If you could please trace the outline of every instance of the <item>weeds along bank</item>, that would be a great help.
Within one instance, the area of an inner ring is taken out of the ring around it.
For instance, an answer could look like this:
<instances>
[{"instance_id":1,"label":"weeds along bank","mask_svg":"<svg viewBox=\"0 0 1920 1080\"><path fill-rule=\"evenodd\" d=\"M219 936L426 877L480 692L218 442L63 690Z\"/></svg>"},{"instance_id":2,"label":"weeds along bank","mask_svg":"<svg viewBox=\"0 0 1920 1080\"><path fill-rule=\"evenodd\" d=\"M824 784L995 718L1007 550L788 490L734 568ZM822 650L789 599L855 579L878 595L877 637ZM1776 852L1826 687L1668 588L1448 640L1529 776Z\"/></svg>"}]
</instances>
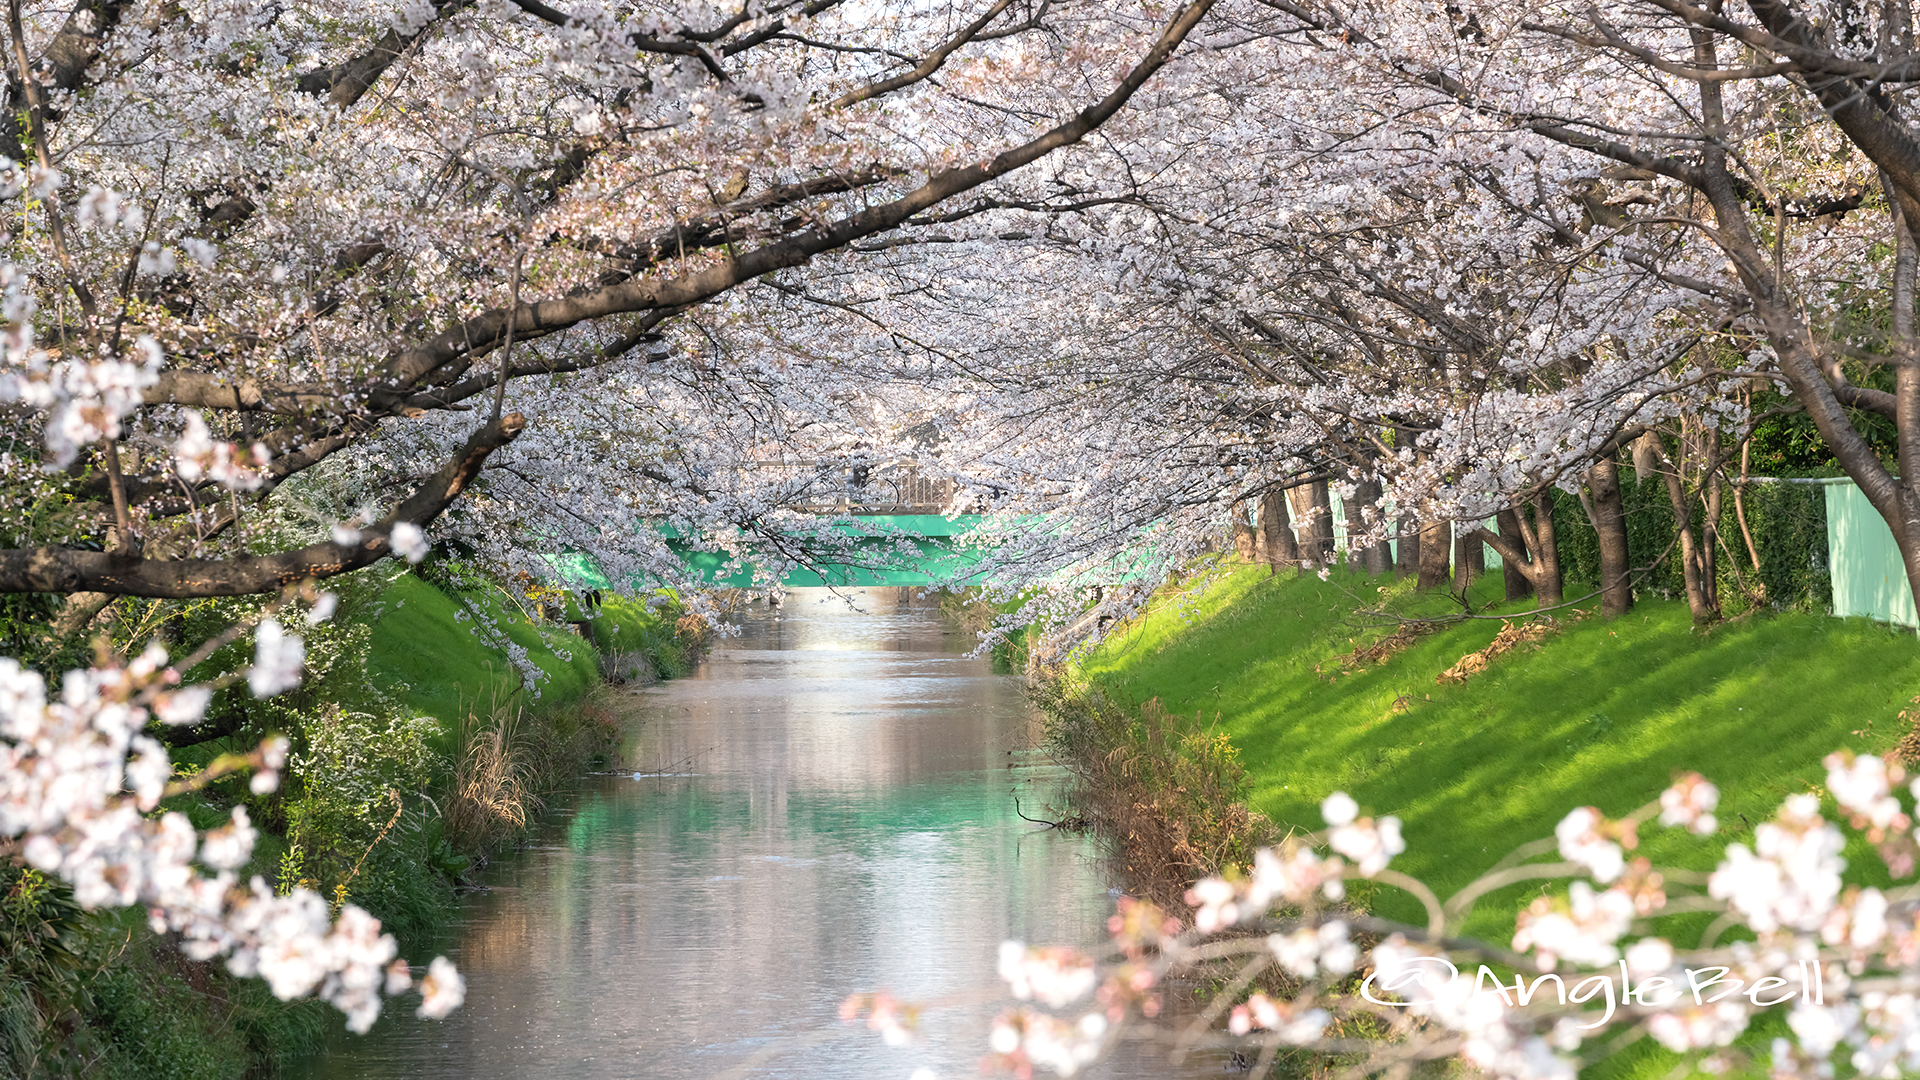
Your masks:
<instances>
[{"instance_id":1,"label":"weeds along bank","mask_svg":"<svg viewBox=\"0 0 1920 1080\"><path fill-rule=\"evenodd\" d=\"M328 621L299 628L306 642L306 680L295 690L263 700L252 697L244 679L227 678L199 728L165 730L179 774L190 774L274 731L289 736L293 748L278 792L256 795L241 774L165 803L204 828L219 825L241 804L263 834L243 878L256 874L281 891L300 883L372 912L406 944L452 914L458 888L517 838L551 798L613 752L618 732L609 677L648 680L685 673L702 645L701 634L671 601L606 597L591 611L559 593L504 588L467 564L432 559L413 572L391 562L333 582L338 607ZM279 1002L261 981L233 979L221 965L188 962L134 912L82 912L61 889L10 859L0 867L0 1076L205 1078L267 1075L315 1050L335 1015L318 1001ZM244 599L188 602L118 601L101 622L115 643L204 640L271 601ZM189 677L198 682L241 669L252 657L245 641L214 654ZM84 643L39 641L42 669L57 671ZM15 626L15 645L32 645Z\"/></svg>"},{"instance_id":2,"label":"weeds along bank","mask_svg":"<svg viewBox=\"0 0 1920 1080\"><path fill-rule=\"evenodd\" d=\"M1447 597L1413 594L1406 583L1335 573L1330 581L1242 566L1166 591L1148 614L1116 630L1041 690L1057 742L1083 773L1102 783L1090 792L1145 891L1176 892L1181 881L1239 860L1265 837L1320 828L1320 801L1344 789L1368 812L1401 816L1409 850L1394 865L1448 893L1478 876L1523 841L1549 836L1570 808L1587 804L1619 816L1657 796L1679 770L1698 769L1723 791L1720 834L1693 841L1661 831L1641 847L1656 862L1710 869L1730 842L1753 844L1752 826L1769 817L1785 795L1821 786L1820 758L1838 748L1885 753L1908 731L1902 715L1920 691L1920 646L1911 634L1868 622L1797 613L1757 614L1696 630L1684 602L1643 601L1617 622L1576 610L1530 632L1527 612L1508 608L1515 622L1470 621L1419 634L1355 616L1359 608L1383 608L1404 616L1444 613ZM1473 933L1497 940L1541 886L1512 885L1477 905ZM1379 914L1414 921L1420 912L1402 893L1381 890ZM1476 607L1498 597L1499 582L1477 585ZM1847 853L1856 868L1880 863L1865 849Z\"/></svg>"},{"instance_id":3,"label":"weeds along bank","mask_svg":"<svg viewBox=\"0 0 1920 1080\"><path fill-rule=\"evenodd\" d=\"M1696 629L1686 603L1646 601L1615 622L1581 610L1556 612L1552 623L1527 616L1411 628L1353 614L1364 607L1413 618L1445 612L1447 597L1414 594L1406 583L1335 572L1329 580L1237 567L1163 593L1150 610L1038 685L1057 751L1087 779L1081 811L1103 829L1134 879L1129 887L1182 911L1182 885L1200 872L1234 871L1262 841L1320 829L1324 796L1344 789L1367 815L1399 815L1407 847L1392 866L1448 897L1526 842L1550 837L1571 809L1588 804L1618 818L1656 798L1683 771L1696 769L1720 786L1718 829L1708 837L1673 829L1642 830L1637 851L1656 865L1708 872L1734 842L1756 847L1755 831L1790 794L1825 791L1821 758L1836 749L1912 755L1920 680L1920 646L1910 631L1804 613L1756 614ZM1460 936L1503 946L1515 936L1515 915L1541 896L1564 897L1565 883L1517 882L1480 898ZM1681 1057L1644 1038L1584 1071L1583 1076L1653 1080L1689 1074ZM1354 879L1346 900L1360 911L1419 926L1426 921L1419 903L1397 889ZM1886 863L1859 833L1850 833L1846 882L1888 889ZM1745 1060L1764 1064L1787 1021L1776 1011L1758 1018L1733 1045ZM1701 912L1662 922L1677 946L1723 929ZM1497 580L1473 597L1477 609L1498 596Z\"/></svg>"}]
</instances>

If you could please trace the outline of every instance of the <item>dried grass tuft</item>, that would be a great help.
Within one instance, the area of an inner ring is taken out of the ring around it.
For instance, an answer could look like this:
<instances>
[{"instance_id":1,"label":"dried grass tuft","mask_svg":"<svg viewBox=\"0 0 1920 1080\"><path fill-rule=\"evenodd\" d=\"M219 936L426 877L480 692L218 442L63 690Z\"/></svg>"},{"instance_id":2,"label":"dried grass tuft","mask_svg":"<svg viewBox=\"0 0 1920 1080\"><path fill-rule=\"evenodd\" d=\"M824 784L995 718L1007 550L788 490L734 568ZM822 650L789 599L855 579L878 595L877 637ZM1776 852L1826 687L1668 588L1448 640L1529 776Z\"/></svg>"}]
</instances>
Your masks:
<instances>
[{"instance_id":1,"label":"dried grass tuft","mask_svg":"<svg viewBox=\"0 0 1920 1080\"><path fill-rule=\"evenodd\" d=\"M524 710L513 706L497 707L484 719L470 712L463 726L451 789L441 809L448 838L462 850L486 856L518 835L545 805L535 785L536 764L526 732L529 726Z\"/></svg>"},{"instance_id":2,"label":"dried grass tuft","mask_svg":"<svg viewBox=\"0 0 1920 1080\"><path fill-rule=\"evenodd\" d=\"M1049 743L1079 778L1074 797L1099 833L1114 843L1118 866L1132 894L1172 911L1185 911L1184 892L1197 877L1250 866L1253 850L1273 838L1272 822L1243 805L1248 792L1247 776L1226 734L1196 715L1191 719L1166 711L1156 699L1132 710L1120 708L1094 692L1065 692L1057 681L1038 684L1033 695L1049 719Z\"/></svg>"}]
</instances>

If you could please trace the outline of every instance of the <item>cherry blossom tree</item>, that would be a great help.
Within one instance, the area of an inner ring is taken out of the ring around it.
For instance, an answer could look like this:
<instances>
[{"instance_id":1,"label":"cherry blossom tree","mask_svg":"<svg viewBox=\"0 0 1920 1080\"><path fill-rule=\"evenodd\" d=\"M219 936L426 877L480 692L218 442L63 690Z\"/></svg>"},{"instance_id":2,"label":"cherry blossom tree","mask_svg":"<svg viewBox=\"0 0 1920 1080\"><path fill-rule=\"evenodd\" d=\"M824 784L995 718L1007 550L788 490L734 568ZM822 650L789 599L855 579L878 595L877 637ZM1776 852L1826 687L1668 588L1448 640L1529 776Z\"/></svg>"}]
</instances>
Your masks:
<instances>
[{"instance_id":1,"label":"cherry blossom tree","mask_svg":"<svg viewBox=\"0 0 1920 1080\"><path fill-rule=\"evenodd\" d=\"M739 482L740 455L800 442L806 450L846 444L863 411L825 391L827 371L774 387L770 368L717 372L695 311L760 278L936 216L961 219L990 210L1019 171L1091 136L1162 71L1213 6L993 0L897 10L832 0L776 0L739 5L570 3L186 4L82 0L67 10L12 2L0 57L17 126L0 143L0 195L8 209L0 250L0 407L8 421L0 478L10 508L0 540L0 593L64 597L55 630L79 629L114 596L173 598L279 593L273 612L303 597L316 621L332 608L312 583L394 555L418 562L447 508L477 493L462 524L506 553L549 551L589 535L641 566L666 564L639 520L781 537L783 502L808 492ZM238 882L256 836L244 812L205 837L159 802L226 773L254 768L256 792L271 791L287 747L273 739L180 782L149 727L198 723L212 688L182 682L211 651L251 629L258 651L246 682L259 698L297 683L304 645L276 614L173 658L160 644L65 674L54 698L43 674L0 659L0 847L71 884L84 907L143 905L156 932L179 933L189 955L264 978L282 998L318 993L365 1031L386 997L417 985L375 920L350 904L334 919L318 895ZM359 505L320 522L310 543L275 548L276 495L331 469ZM444 1015L464 993L458 972L436 959L419 983L424 1015ZM568 499L597 484L608 499Z\"/></svg>"},{"instance_id":2,"label":"cherry blossom tree","mask_svg":"<svg viewBox=\"0 0 1920 1080\"><path fill-rule=\"evenodd\" d=\"M354 8L84 4L67 14L13 8L8 59L27 120L9 191L21 209L5 286L11 328L0 395L20 424L5 478L24 501L59 501L58 522L29 516L0 557L0 589L80 595L206 596L271 591L384 558L486 477L486 462L530 427L518 386L558 413L569 374L600 393L601 408L674 409L687 403L620 399L618 385L698 357L663 349L673 319L750 281L933 215L966 217L994 204L996 183L1101 128L1162 68L1210 8L996 2L896 12L821 1L745 5L404 4ZM403 429L411 419L440 457L381 477L362 519L302 549L239 552L247 505L313 466ZM701 440L689 417L673 416L651 434Z\"/></svg>"}]
</instances>

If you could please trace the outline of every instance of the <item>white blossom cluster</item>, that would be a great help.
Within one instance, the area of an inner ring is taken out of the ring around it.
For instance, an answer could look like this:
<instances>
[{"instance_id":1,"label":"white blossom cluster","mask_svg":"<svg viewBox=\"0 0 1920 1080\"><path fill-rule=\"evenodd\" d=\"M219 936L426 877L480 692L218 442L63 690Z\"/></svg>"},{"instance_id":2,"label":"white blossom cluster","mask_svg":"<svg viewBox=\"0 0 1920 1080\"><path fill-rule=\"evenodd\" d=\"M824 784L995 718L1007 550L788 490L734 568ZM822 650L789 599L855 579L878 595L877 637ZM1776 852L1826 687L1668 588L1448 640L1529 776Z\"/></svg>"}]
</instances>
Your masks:
<instances>
[{"instance_id":1,"label":"white blossom cluster","mask_svg":"<svg viewBox=\"0 0 1920 1080\"><path fill-rule=\"evenodd\" d=\"M66 672L58 696L50 699L41 675L0 657L0 834L32 867L71 883L76 901L85 908L143 906L155 933L179 933L185 954L200 961L224 955L236 975L262 977L282 999L315 994L342 1009L352 1030L363 1033L378 1015L382 999L412 987L412 977L376 918L349 904L332 920L325 900L307 888L277 897L256 877L243 886L236 874L251 858L257 834L244 807L234 807L229 824L201 835L181 812L157 810L171 780L172 764L163 746L142 731L150 721L184 726L199 722L211 696L207 686L181 685L165 650L156 644L128 663ZM298 683L301 641L266 619L257 630L258 659L248 678L263 697ZM444 958L435 960L422 984L421 1015L444 1016L464 998L464 981ZM287 742L275 736L252 755L254 793L271 793L286 762Z\"/></svg>"},{"instance_id":2,"label":"white blossom cluster","mask_svg":"<svg viewBox=\"0 0 1920 1080\"><path fill-rule=\"evenodd\" d=\"M1344 876L1382 873L1314 854L1340 830L1370 821L1344 792L1325 799L1327 829L1257 853L1249 874L1203 878L1188 892L1192 928L1147 904L1122 897L1105 959L1064 948L1003 943L999 971L1013 995L1065 1015L1022 1006L996 1020L984 1065L1025 1074L1041 1069L1072 1076L1117 1045L1127 1026L1154 1022L1166 980L1198 960L1246 962L1235 997L1210 1005L1219 1036L1248 1040L1246 1048L1304 1047L1382 1068L1387 1062L1457 1056L1483 1074L1502 1080L1570 1080L1595 1057L1644 1036L1710 1072L1731 1067L1728 1048L1764 1010L1784 1011L1791 1034L1771 1047L1776 1074L1832 1076L1841 1060L1857 1075L1893 1078L1920 1067L1920 906L1908 889L1842 886L1844 833L1822 819L1817 795L1793 795L1756 832L1755 848L1733 842L1703 888L1677 885L1645 859L1624 857L1638 846L1636 828L1652 820L1697 833L1718 802L1717 788L1694 772L1678 778L1657 800L1619 820L1586 806L1569 813L1552 842L1563 863L1510 858L1451 898L1436 897L1411 878L1390 878L1430 906L1430 925L1412 928L1336 909ZM1898 793L1905 770L1878 757L1840 753L1827 758L1827 790L1852 824L1877 846L1896 877L1911 877L1911 815ZM1519 913L1510 953L1457 938L1473 898L1515 881L1570 877L1566 893L1541 895ZM1749 928L1756 939L1680 949L1654 929L1665 915L1720 911L1723 923ZM909 1039L916 1008L888 997L872 1009L892 1041ZM1300 982L1288 996L1245 991L1246 975L1265 964ZM1362 1013L1387 1028L1374 1057L1340 1028ZM1158 1035L1191 1046L1196 1027ZM1278 924L1262 937L1219 932ZM870 1005L862 998L843 1016L857 1020Z\"/></svg>"}]
</instances>

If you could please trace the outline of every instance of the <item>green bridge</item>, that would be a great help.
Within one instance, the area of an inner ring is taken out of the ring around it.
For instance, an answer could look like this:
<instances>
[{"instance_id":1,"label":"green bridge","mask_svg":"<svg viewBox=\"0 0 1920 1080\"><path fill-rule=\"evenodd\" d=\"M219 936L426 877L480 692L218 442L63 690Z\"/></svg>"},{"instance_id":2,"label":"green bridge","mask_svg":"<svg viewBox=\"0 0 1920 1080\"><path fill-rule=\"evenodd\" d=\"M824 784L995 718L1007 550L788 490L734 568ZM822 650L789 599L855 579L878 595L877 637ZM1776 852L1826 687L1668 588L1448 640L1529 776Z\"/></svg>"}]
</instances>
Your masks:
<instances>
[{"instance_id":1,"label":"green bridge","mask_svg":"<svg viewBox=\"0 0 1920 1080\"><path fill-rule=\"evenodd\" d=\"M780 583L788 587L920 586L964 579L969 568L980 561L980 552L957 545L955 540L979 523L981 515L876 514L856 516L852 523L835 526L841 536L857 537L851 557L835 543L834 552L786 574ZM697 544L663 527L669 545L704 584L717 588L748 588L754 583L751 566L726 574L727 555L697 550ZM614 586L585 555L562 555L551 558L561 577L574 587L607 589ZM910 555L898 549L903 538L912 550Z\"/></svg>"}]
</instances>

